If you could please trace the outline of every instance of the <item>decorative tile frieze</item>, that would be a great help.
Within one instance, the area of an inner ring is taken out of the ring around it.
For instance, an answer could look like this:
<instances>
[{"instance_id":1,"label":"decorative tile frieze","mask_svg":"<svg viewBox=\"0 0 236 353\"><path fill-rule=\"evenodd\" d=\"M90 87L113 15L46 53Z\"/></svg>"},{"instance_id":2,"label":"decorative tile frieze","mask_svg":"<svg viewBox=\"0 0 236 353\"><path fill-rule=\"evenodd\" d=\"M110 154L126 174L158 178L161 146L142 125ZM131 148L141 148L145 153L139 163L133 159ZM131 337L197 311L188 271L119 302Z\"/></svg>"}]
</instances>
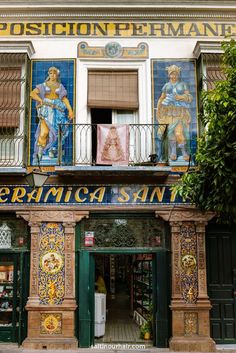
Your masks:
<instances>
[{"instance_id":1,"label":"decorative tile frieze","mask_svg":"<svg viewBox=\"0 0 236 353\"><path fill-rule=\"evenodd\" d=\"M42 223L39 236L40 240L39 245L39 274L38 293L41 304L61 304L64 298L65 288L65 261L64 257L65 247L65 242L64 227L59 223Z\"/></svg>"},{"instance_id":2,"label":"decorative tile frieze","mask_svg":"<svg viewBox=\"0 0 236 353\"><path fill-rule=\"evenodd\" d=\"M139 59L148 58L148 45L145 43L139 43L137 47L123 47L117 42L111 42L107 43L104 47L94 47L90 46L85 42L79 43L78 48L78 58L92 58L96 59L105 58L112 59L116 58L123 59Z\"/></svg>"},{"instance_id":3,"label":"decorative tile frieze","mask_svg":"<svg viewBox=\"0 0 236 353\"><path fill-rule=\"evenodd\" d=\"M180 277L182 292L182 297L186 303L196 303L198 294L198 286L197 263L197 240L194 223L186 223L182 225L180 229L181 259L181 273Z\"/></svg>"}]
</instances>

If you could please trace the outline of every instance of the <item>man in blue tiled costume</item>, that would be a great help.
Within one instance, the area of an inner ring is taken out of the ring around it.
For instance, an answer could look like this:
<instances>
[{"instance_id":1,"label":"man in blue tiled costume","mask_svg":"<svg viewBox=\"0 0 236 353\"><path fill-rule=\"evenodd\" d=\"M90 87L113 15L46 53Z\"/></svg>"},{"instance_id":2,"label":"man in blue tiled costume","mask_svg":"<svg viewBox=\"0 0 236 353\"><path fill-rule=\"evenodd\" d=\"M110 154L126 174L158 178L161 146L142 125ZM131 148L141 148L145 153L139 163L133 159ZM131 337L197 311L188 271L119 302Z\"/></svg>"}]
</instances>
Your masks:
<instances>
[{"instance_id":1,"label":"man in blue tiled costume","mask_svg":"<svg viewBox=\"0 0 236 353\"><path fill-rule=\"evenodd\" d=\"M186 84L180 80L180 74L181 68L175 65L172 65L166 68L168 73L169 81L163 86L161 95L158 101L157 108L157 118L158 124L168 124L168 132L169 154L171 160L174 161L177 159L177 147L179 147L184 160L189 162L189 155L187 147L189 140L189 126L191 121L190 106L192 101L192 97Z\"/></svg>"}]
</instances>

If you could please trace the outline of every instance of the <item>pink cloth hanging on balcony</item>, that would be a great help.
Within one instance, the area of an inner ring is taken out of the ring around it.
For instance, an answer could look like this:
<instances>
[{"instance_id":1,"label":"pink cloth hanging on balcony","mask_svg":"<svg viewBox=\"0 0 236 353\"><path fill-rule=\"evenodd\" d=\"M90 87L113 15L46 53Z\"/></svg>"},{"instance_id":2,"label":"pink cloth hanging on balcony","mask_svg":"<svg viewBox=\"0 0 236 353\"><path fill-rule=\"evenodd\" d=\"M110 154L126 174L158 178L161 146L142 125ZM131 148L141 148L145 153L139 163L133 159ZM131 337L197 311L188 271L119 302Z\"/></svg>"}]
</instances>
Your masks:
<instances>
[{"instance_id":1,"label":"pink cloth hanging on balcony","mask_svg":"<svg viewBox=\"0 0 236 353\"><path fill-rule=\"evenodd\" d=\"M117 125L111 124L113 125L97 125L97 154L96 163L106 165L128 165L129 161L129 125Z\"/></svg>"}]
</instances>

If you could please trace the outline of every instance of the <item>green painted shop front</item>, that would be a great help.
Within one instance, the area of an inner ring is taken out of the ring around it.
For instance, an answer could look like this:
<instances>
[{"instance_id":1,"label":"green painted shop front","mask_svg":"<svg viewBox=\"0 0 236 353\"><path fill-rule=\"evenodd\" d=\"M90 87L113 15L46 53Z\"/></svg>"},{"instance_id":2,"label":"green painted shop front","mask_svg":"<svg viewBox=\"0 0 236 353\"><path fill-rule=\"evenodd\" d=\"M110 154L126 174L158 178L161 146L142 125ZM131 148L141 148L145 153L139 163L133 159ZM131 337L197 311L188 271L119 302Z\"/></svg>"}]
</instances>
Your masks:
<instances>
[{"instance_id":1,"label":"green painted shop front","mask_svg":"<svg viewBox=\"0 0 236 353\"><path fill-rule=\"evenodd\" d=\"M27 314L25 307L29 294L30 255L30 242L29 231L26 222L17 219L13 213L6 213L0 216L0 303L0 342L16 342L20 345L27 335Z\"/></svg>"},{"instance_id":2,"label":"green painted shop front","mask_svg":"<svg viewBox=\"0 0 236 353\"><path fill-rule=\"evenodd\" d=\"M170 253L167 245L168 243L167 239L168 229L164 223L158 224L162 229L161 234L155 233L158 246L130 246L131 244L123 239L119 244L119 240L107 247L102 242L96 247L96 235L99 231L99 227L110 227L110 235L108 229L106 241L111 237L115 238L114 229L115 223L119 224L118 228L122 225L122 233L124 234L129 227L134 221L139 228L138 222L144 222L144 219L150 225L159 221L149 214L144 215L140 214L112 214L108 215L98 215L90 216L91 221L89 226L89 219L77 227L77 254L76 258L77 300L78 307L77 314L77 323L76 332L80 347L89 347L95 344L94 326L95 290L95 276L96 258L101 257L117 257L122 256L123 259L127 257L132 258L138 258L145 256L149 258L151 262L152 291L151 295L152 307L152 328L153 332L152 341L153 345L159 347L167 347L170 334L170 313L169 309L170 299ZM85 246L83 234L86 233L85 229L92 229L91 225L93 221L96 226L94 233L94 246ZM101 239L101 234L97 236ZM125 236L129 237L128 232Z\"/></svg>"},{"instance_id":3,"label":"green painted shop front","mask_svg":"<svg viewBox=\"0 0 236 353\"><path fill-rule=\"evenodd\" d=\"M27 335L27 314L25 308L29 290L29 252L13 250L11 251L6 251L2 250L0 253L0 264L2 279L0 282L1 292L0 303L1 307L0 312L0 342L16 342L20 345Z\"/></svg>"}]
</instances>

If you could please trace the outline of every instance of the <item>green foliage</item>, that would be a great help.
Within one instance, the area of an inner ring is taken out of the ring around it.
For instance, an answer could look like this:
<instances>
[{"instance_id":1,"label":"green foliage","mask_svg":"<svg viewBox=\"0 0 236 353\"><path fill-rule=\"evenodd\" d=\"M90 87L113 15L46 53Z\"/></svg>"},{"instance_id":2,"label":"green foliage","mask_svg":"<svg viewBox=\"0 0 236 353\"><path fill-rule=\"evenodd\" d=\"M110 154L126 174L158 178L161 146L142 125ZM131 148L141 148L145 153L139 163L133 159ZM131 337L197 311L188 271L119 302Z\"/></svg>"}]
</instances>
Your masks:
<instances>
[{"instance_id":1,"label":"green foliage","mask_svg":"<svg viewBox=\"0 0 236 353\"><path fill-rule=\"evenodd\" d=\"M145 333L150 333L151 336L152 334L152 323L149 321L147 321L147 322L141 325L140 330L140 338L143 339L145 335Z\"/></svg>"},{"instance_id":2,"label":"green foliage","mask_svg":"<svg viewBox=\"0 0 236 353\"><path fill-rule=\"evenodd\" d=\"M196 155L197 167L195 171L186 173L181 179L179 183L173 187L184 199L188 199L203 211L215 211L219 218L225 222L236 221L236 41L232 39L228 42L224 42L222 46L224 50L223 59L223 69L226 75L226 80L217 82L215 89L202 93L203 109L202 120L206 128L205 131L198 141L198 150Z\"/></svg>"},{"instance_id":3,"label":"green foliage","mask_svg":"<svg viewBox=\"0 0 236 353\"><path fill-rule=\"evenodd\" d=\"M150 303L148 313L146 319L148 320L143 324L141 325L140 330L140 338L143 339L145 334L146 333L150 333L151 337L153 332L152 326L153 316L153 307L152 303Z\"/></svg>"}]
</instances>

